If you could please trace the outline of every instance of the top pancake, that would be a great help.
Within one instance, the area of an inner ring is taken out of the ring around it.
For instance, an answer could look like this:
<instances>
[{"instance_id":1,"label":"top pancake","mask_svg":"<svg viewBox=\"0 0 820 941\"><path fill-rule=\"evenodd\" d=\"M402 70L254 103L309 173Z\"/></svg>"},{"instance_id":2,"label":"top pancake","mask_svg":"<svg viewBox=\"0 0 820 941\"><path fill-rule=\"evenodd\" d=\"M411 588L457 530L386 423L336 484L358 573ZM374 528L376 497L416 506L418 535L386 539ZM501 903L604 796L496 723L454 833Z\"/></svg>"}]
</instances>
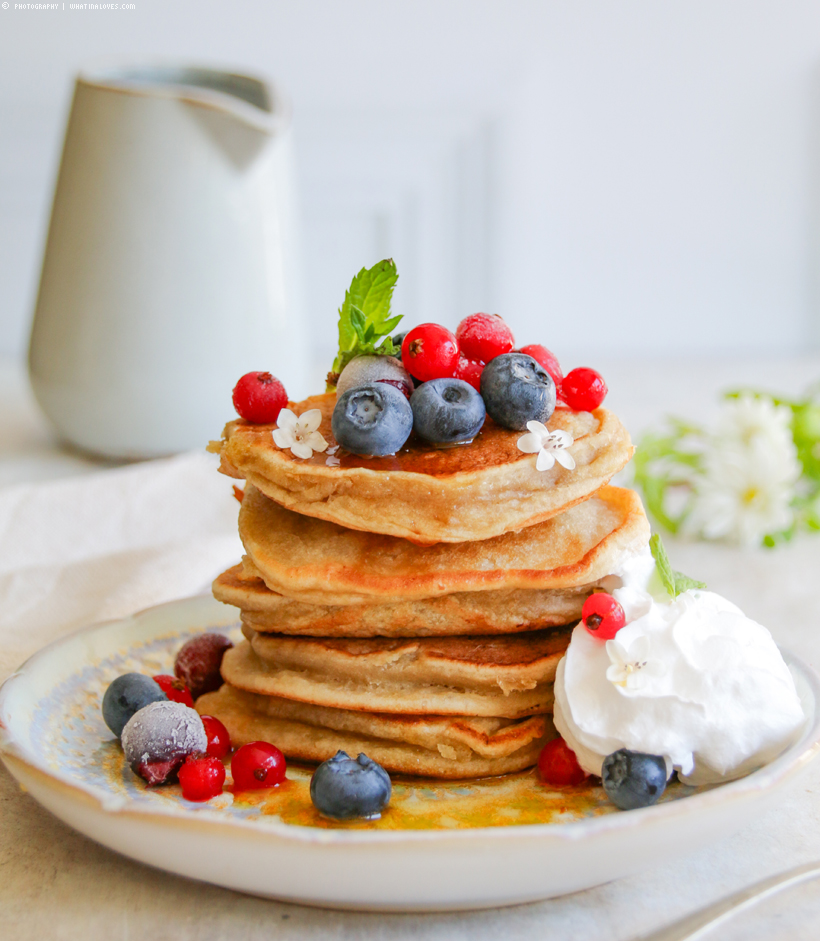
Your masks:
<instances>
[{"instance_id":1,"label":"top pancake","mask_svg":"<svg viewBox=\"0 0 820 941\"><path fill-rule=\"evenodd\" d=\"M301 459L274 444L271 433L275 425L253 425L239 419L226 425L220 447L222 473L249 481L270 498L295 512L333 522L350 529L398 536L422 544L483 540L543 521L590 497L627 463L633 450L628 434L615 415L602 408L590 413L558 408L548 422L550 430L566 430L575 440L569 450L577 467L570 472L556 463L549 471L537 471L535 455L522 453L516 446L522 433L505 430L489 419L471 444L438 450L417 440L414 434L396 455L379 458L359 457L340 450L335 456L339 466L329 466L327 454L317 452L309 459ZM316 407L322 412L321 433L332 448L337 444L329 423L336 401L336 394L325 394L288 405L298 415Z\"/></svg>"}]
</instances>

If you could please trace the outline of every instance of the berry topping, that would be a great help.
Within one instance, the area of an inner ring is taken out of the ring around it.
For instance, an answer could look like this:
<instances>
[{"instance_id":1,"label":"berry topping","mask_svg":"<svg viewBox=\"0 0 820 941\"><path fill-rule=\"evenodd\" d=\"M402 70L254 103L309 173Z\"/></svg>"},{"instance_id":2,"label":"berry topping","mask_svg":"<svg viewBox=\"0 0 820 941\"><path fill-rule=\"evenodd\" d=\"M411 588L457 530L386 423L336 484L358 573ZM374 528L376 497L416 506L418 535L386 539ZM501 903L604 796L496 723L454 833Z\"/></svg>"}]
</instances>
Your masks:
<instances>
[{"instance_id":1,"label":"berry topping","mask_svg":"<svg viewBox=\"0 0 820 941\"><path fill-rule=\"evenodd\" d=\"M139 767L167 763L169 767L163 781L177 768L188 755L205 753L207 748L207 738L202 720L194 710L178 702L152 702L133 716L124 727L121 740L126 759L131 768L151 783L162 783L162 781L154 781Z\"/></svg>"},{"instance_id":2,"label":"berry topping","mask_svg":"<svg viewBox=\"0 0 820 941\"><path fill-rule=\"evenodd\" d=\"M251 372L242 376L234 388L232 398L234 407L240 417L253 424L268 424L276 421L281 409L287 405L288 397L283 384L268 372Z\"/></svg>"},{"instance_id":3,"label":"berry topping","mask_svg":"<svg viewBox=\"0 0 820 941\"><path fill-rule=\"evenodd\" d=\"M604 758L602 769L602 783L607 796L619 809L630 810L655 804L664 792L667 781L667 772L664 757L621 749Z\"/></svg>"},{"instance_id":4,"label":"berry topping","mask_svg":"<svg viewBox=\"0 0 820 941\"><path fill-rule=\"evenodd\" d=\"M236 789L246 790L270 787L280 784L285 779L286 767L285 757L279 749L268 743L259 741L243 745L234 755L231 764L231 772Z\"/></svg>"},{"instance_id":5,"label":"berry topping","mask_svg":"<svg viewBox=\"0 0 820 941\"><path fill-rule=\"evenodd\" d=\"M537 421L545 424L553 413L556 401L555 385L549 373L533 358L521 353L508 353L496 357L485 367L481 377L481 393L487 412L496 423L511 430L526 430L528 421Z\"/></svg>"},{"instance_id":6,"label":"berry topping","mask_svg":"<svg viewBox=\"0 0 820 941\"><path fill-rule=\"evenodd\" d=\"M182 796L188 801L205 801L220 794L225 780L226 774L224 766L216 757L204 756L188 756L178 770L178 777L182 792Z\"/></svg>"},{"instance_id":7,"label":"berry topping","mask_svg":"<svg viewBox=\"0 0 820 941\"><path fill-rule=\"evenodd\" d=\"M363 754L359 754L357 759L352 759L340 749L334 757L319 765L311 778L310 793L314 805L323 815L338 819L348 819L358 817L375 817L388 805L393 789L389 775L380 765Z\"/></svg>"},{"instance_id":8,"label":"berry topping","mask_svg":"<svg viewBox=\"0 0 820 941\"><path fill-rule=\"evenodd\" d=\"M557 787L577 785L583 782L587 776L579 764L576 755L568 746L563 738L558 737L548 742L542 750L538 760L538 767L542 779L546 784Z\"/></svg>"},{"instance_id":9,"label":"berry topping","mask_svg":"<svg viewBox=\"0 0 820 941\"><path fill-rule=\"evenodd\" d=\"M484 422L486 411L482 397L472 386L460 379L444 378L429 381L420 386L413 394L410 401L414 422L414 428L418 436L431 443L443 445L469 441L479 432Z\"/></svg>"},{"instance_id":10,"label":"berry topping","mask_svg":"<svg viewBox=\"0 0 820 941\"><path fill-rule=\"evenodd\" d=\"M107 688L102 701L102 714L107 727L119 738L127 722L138 711L153 702L165 701L169 698L156 682L150 677L136 673L129 673L116 678Z\"/></svg>"},{"instance_id":11,"label":"berry topping","mask_svg":"<svg viewBox=\"0 0 820 941\"><path fill-rule=\"evenodd\" d=\"M625 624L625 613L623 608L617 600L606 592L594 592L585 600L582 610L582 621L588 632L602 640L611 640Z\"/></svg>"},{"instance_id":12,"label":"berry topping","mask_svg":"<svg viewBox=\"0 0 820 941\"><path fill-rule=\"evenodd\" d=\"M563 401L572 409L578 411L591 411L599 407L606 397L608 390L603 378L595 370L585 367L581 367L573 370L564 377L561 388Z\"/></svg>"},{"instance_id":13,"label":"berry topping","mask_svg":"<svg viewBox=\"0 0 820 941\"><path fill-rule=\"evenodd\" d=\"M480 381L485 363L468 359L462 355L459 359L458 365L455 372L455 377L467 382L471 385L478 391L480 391Z\"/></svg>"},{"instance_id":14,"label":"berry topping","mask_svg":"<svg viewBox=\"0 0 820 941\"><path fill-rule=\"evenodd\" d=\"M233 643L223 635L215 633L204 633L187 641L178 651L174 665L174 672L177 678L187 685L194 700L206 692L216 691L223 683L220 668L225 651L233 647Z\"/></svg>"},{"instance_id":15,"label":"berry topping","mask_svg":"<svg viewBox=\"0 0 820 941\"><path fill-rule=\"evenodd\" d=\"M481 313L477 313L464 318L458 325L456 335L461 351L469 359L487 363L497 356L513 351L515 343L512 331L499 315Z\"/></svg>"},{"instance_id":16,"label":"berry topping","mask_svg":"<svg viewBox=\"0 0 820 941\"><path fill-rule=\"evenodd\" d=\"M377 382L386 384L398 389L409 400L412 393L413 387L409 387L404 383L396 380L384 379L379 379ZM412 384L412 377L411 382Z\"/></svg>"},{"instance_id":17,"label":"berry topping","mask_svg":"<svg viewBox=\"0 0 820 941\"><path fill-rule=\"evenodd\" d=\"M338 398L332 416L331 425L334 437L340 446L355 454L377 456L393 454L400 449L409 436L413 426L413 413L406 397L392 386L382 382L350 389Z\"/></svg>"},{"instance_id":18,"label":"berry topping","mask_svg":"<svg viewBox=\"0 0 820 941\"><path fill-rule=\"evenodd\" d=\"M561 391L563 380L563 374L557 359L552 352L542 345L538 344L533 344L522 348L518 352L528 355L535 359L551 376L556 386L559 398L561 397Z\"/></svg>"},{"instance_id":19,"label":"berry topping","mask_svg":"<svg viewBox=\"0 0 820 941\"><path fill-rule=\"evenodd\" d=\"M211 716L203 715L201 717L207 738L207 745L206 754L214 758L222 759L229 753L232 747L229 732L221 721L216 718Z\"/></svg>"},{"instance_id":20,"label":"berry topping","mask_svg":"<svg viewBox=\"0 0 820 941\"><path fill-rule=\"evenodd\" d=\"M158 675L152 678L159 686L169 700L192 708L194 704L191 692L183 681L171 675Z\"/></svg>"},{"instance_id":21,"label":"berry topping","mask_svg":"<svg viewBox=\"0 0 820 941\"><path fill-rule=\"evenodd\" d=\"M175 776L184 758L180 757L172 760L152 762L139 762L132 770L146 781L149 786L155 786L165 784Z\"/></svg>"},{"instance_id":22,"label":"berry topping","mask_svg":"<svg viewBox=\"0 0 820 941\"><path fill-rule=\"evenodd\" d=\"M443 326L432 323L426 323L414 328L406 334L402 344L402 361L404 366L411 375L424 382L438 378L453 378L459 359L459 346L455 336Z\"/></svg>"},{"instance_id":23,"label":"berry topping","mask_svg":"<svg viewBox=\"0 0 820 941\"><path fill-rule=\"evenodd\" d=\"M366 355L353 358L343 370L336 385L337 396L341 396L349 389L371 384L375 382L386 382L393 385L405 394L408 399L413 390L413 381L409 374L400 361L394 357L375 355Z\"/></svg>"}]
</instances>

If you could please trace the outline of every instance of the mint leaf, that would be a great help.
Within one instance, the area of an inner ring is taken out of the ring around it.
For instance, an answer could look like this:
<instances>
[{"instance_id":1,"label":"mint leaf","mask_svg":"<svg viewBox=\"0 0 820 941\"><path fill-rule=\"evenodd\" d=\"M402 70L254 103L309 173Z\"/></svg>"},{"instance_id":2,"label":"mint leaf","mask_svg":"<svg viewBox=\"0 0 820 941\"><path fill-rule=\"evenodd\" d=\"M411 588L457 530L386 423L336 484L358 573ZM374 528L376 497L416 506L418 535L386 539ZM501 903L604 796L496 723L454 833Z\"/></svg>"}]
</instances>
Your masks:
<instances>
[{"instance_id":1,"label":"mint leaf","mask_svg":"<svg viewBox=\"0 0 820 941\"><path fill-rule=\"evenodd\" d=\"M673 599L683 592L690 589L706 589L706 584L695 580L672 569L666 551L659 534L654 534L651 538L649 543L651 552L656 564L656 568L664 588Z\"/></svg>"},{"instance_id":2,"label":"mint leaf","mask_svg":"<svg viewBox=\"0 0 820 941\"><path fill-rule=\"evenodd\" d=\"M707 587L705 583L691 578L679 572L674 572L675 580L675 596L690 589L697 589L706 590Z\"/></svg>"},{"instance_id":3,"label":"mint leaf","mask_svg":"<svg viewBox=\"0 0 820 941\"><path fill-rule=\"evenodd\" d=\"M393 290L398 279L396 267L392 259L386 259L367 269L363 268L353 279L339 311L339 350L328 378L328 389L335 387L334 375L338 376L344 368L355 356L367 354L396 355L401 351L392 342L390 336L401 320L401 316L391 317L390 310Z\"/></svg>"}]
</instances>

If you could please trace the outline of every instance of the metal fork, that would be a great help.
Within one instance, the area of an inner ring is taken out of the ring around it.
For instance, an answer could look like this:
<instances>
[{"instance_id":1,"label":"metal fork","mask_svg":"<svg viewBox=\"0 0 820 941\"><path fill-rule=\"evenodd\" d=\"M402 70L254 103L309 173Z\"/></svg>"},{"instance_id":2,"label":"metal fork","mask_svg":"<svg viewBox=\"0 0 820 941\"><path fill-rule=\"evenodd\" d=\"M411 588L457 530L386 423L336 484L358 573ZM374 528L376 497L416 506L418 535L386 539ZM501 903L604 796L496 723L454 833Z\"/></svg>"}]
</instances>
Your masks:
<instances>
[{"instance_id":1,"label":"metal fork","mask_svg":"<svg viewBox=\"0 0 820 941\"><path fill-rule=\"evenodd\" d=\"M696 941L704 937L716 927L739 913L784 890L820 876L820 860L796 867L785 872L765 879L722 899L651 934L642 937L639 941Z\"/></svg>"}]
</instances>

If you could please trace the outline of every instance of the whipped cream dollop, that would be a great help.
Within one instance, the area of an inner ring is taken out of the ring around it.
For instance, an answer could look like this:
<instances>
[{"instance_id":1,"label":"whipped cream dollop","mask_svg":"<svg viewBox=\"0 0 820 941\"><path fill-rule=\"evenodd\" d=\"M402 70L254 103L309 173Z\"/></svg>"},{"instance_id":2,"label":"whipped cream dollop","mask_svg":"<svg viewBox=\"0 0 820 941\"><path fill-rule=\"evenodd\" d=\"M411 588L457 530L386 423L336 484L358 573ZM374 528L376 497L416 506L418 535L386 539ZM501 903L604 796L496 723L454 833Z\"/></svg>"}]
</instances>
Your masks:
<instances>
[{"instance_id":1,"label":"whipped cream dollop","mask_svg":"<svg viewBox=\"0 0 820 941\"><path fill-rule=\"evenodd\" d=\"M739 608L713 592L691 588L672 600L660 584L649 549L628 558L606 587L624 608L627 623L610 642L593 637L581 623L575 628L568 651L559 665L555 682L555 725L587 773L600 775L604 757L622 748L663 756L670 776L674 768L687 784L717 783L740 777L778 756L797 736L806 721L792 676L768 630L745 616Z\"/></svg>"}]
</instances>

